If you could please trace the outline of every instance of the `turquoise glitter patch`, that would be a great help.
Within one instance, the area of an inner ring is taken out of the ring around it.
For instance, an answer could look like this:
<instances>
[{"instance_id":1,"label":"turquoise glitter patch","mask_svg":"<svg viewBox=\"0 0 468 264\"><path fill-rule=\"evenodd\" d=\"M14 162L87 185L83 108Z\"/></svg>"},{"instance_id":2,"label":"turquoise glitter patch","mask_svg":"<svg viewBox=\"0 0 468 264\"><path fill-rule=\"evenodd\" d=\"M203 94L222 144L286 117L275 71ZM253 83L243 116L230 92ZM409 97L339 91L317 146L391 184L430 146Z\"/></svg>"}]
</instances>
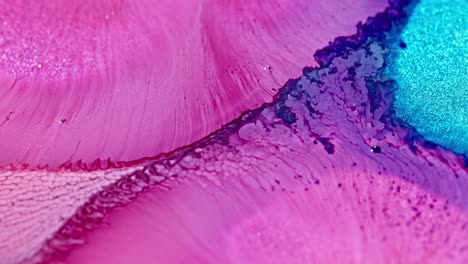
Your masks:
<instances>
[{"instance_id":1,"label":"turquoise glitter patch","mask_svg":"<svg viewBox=\"0 0 468 264\"><path fill-rule=\"evenodd\" d=\"M395 95L395 107L396 115L414 128L426 139L461 154L468 155L468 89L467 85L468 77L468 45L468 0L421 0L415 7L401 36L404 43L395 60L392 71L399 87Z\"/></svg>"}]
</instances>

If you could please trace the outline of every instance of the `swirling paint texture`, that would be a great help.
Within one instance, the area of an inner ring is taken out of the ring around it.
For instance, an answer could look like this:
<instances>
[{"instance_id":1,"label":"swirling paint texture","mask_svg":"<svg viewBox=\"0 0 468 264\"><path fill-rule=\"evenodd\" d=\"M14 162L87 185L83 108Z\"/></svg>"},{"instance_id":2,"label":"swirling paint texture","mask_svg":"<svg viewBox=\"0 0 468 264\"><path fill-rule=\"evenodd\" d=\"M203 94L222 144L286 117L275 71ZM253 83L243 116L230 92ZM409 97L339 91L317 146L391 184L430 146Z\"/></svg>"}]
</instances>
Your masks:
<instances>
[{"instance_id":1,"label":"swirling paint texture","mask_svg":"<svg viewBox=\"0 0 468 264\"><path fill-rule=\"evenodd\" d=\"M0 164L27 165L31 168L42 167L54 168L79 162L89 165L100 159L99 165L106 167L108 162L130 161L167 152L200 139L240 115L243 111L255 108L272 97L288 79L298 77L304 66L314 66L312 54L337 36L353 33L358 22L383 9L386 1L358 1L352 4L336 0L331 2L313 1L188 1L182 0L142 1L61 1L5 1L0 16L2 53L0 62L2 103L0 112L4 118L0 132Z\"/></svg>"},{"instance_id":2,"label":"swirling paint texture","mask_svg":"<svg viewBox=\"0 0 468 264\"><path fill-rule=\"evenodd\" d=\"M19 2L6 5L2 35L6 39L3 51L10 51L2 62L3 94L1 108L7 118L0 130L4 168L0 173L0 257L4 263L412 263L466 263L468 259L468 214L468 172L464 158L416 136L414 129L400 122L393 112L394 95L397 85L386 72L399 33L391 23L406 21L405 2L354 1L352 5L339 1L260 1L148 2L52 2L48 4ZM296 76L305 65L301 77L287 81L277 94L275 90L288 78ZM354 25L372 15L353 35ZM272 101L241 115L242 111L254 108L265 101ZM341 35L352 35L338 38L327 46L327 41ZM219 127L240 114L234 121Z\"/></svg>"}]
</instances>

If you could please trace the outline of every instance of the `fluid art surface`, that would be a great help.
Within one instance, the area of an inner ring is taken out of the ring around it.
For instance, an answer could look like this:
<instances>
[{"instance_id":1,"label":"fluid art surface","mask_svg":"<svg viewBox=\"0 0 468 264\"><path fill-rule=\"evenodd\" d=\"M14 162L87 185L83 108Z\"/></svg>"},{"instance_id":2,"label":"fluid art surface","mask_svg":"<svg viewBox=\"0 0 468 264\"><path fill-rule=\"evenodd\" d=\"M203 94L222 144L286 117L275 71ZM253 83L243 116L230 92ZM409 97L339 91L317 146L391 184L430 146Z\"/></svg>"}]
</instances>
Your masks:
<instances>
[{"instance_id":1,"label":"fluid art surface","mask_svg":"<svg viewBox=\"0 0 468 264\"><path fill-rule=\"evenodd\" d=\"M0 263L295 263L468 263L468 198L466 53L467 26L465 1L369 1L321 1L317 0L227 1L0 1L0 153Z\"/></svg>"}]
</instances>

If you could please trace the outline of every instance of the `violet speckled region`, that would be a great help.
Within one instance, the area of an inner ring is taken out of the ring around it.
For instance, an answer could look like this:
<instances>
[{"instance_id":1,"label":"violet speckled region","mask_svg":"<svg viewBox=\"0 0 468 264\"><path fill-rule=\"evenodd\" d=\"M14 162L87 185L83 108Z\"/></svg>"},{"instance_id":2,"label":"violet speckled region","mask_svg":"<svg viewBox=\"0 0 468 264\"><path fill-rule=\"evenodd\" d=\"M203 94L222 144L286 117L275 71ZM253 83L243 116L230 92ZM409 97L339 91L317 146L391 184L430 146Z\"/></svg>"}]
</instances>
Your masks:
<instances>
[{"instance_id":1,"label":"violet speckled region","mask_svg":"<svg viewBox=\"0 0 468 264\"><path fill-rule=\"evenodd\" d=\"M23 259L24 263L198 263L271 263L468 263L468 168L463 157L424 140L414 129L401 123L393 111L394 94L398 85L387 72L392 50L399 41L399 25L404 25L407 18L404 8L409 2L392 0L386 10L358 25L357 33L349 37L341 37L314 55L319 67L305 67L301 77L289 80L271 102L251 111L244 112L242 116L201 140L158 157L130 163L111 164L110 168L91 172L95 185L76 189L76 202L83 204L77 211L71 211L60 229L47 240L33 256ZM72 168L55 172L13 172L8 176L21 175L40 185L59 174L74 178L79 188L82 172ZM58 193L56 199L63 203Z\"/></svg>"}]
</instances>

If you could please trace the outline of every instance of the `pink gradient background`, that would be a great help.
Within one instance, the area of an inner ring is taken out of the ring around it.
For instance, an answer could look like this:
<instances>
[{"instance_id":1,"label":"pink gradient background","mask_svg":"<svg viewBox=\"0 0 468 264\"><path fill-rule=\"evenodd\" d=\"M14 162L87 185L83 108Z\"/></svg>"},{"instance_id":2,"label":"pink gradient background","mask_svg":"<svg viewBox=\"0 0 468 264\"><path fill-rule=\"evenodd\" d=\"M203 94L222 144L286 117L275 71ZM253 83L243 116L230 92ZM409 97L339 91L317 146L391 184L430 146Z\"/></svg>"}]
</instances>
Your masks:
<instances>
[{"instance_id":1,"label":"pink gradient background","mask_svg":"<svg viewBox=\"0 0 468 264\"><path fill-rule=\"evenodd\" d=\"M254 121L244 123L227 137L224 145L205 137L244 112L271 100L288 79L301 76L303 66L317 66L311 55L336 37L355 34L356 24L387 8L386 1L227 0L95 1L0 1L0 119L0 185L0 263L39 263L38 252L50 258L41 262L62 261L69 263L143 263L195 264L292 263L466 263L468 217L466 211L468 175L456 156L442 149L428 150L418 145L418 156L403 144L407 130L389 131L380 120L386 105L371 114L365 80L384 64L383 50L377 45L351 53L349 59L337 58L338 69L319 87L305 75L297 82L316 103L317 116L313 117L303 103L288 97L285 103L300 119L293 127L279 119L273 107L264 108ZM361 75L351 83L344 80L356 60L366 66L356 69ZM324 149L319 137L325 137L336 148L331 156ZM142 175L152 178L133 185L121 180ZM382 154L371 153L370 146L382 145ZM121 162L106 169L106 161Z\"/></svg>"}]
</instances>

